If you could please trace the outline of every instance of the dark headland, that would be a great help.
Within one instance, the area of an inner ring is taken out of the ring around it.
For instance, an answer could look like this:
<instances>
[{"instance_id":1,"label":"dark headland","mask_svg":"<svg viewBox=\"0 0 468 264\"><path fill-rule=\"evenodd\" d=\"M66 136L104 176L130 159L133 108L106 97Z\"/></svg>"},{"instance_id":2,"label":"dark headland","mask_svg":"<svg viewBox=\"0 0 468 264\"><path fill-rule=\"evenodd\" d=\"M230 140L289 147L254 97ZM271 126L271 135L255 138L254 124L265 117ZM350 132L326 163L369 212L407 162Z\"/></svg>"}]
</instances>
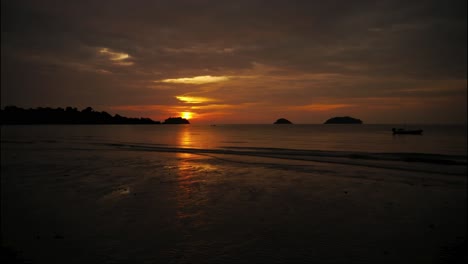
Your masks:
<instances>
[{"instance_id":1,"label":"dark headland","mask_svg":"<svg viewBox=\"0 0 468 264\"><path fill-rule=\"evenodd\" d=\"M275 123L274 121L274 124L292 124L292 122L284 118L282 118L278 119Z\"/></svg>"},{"instance_id":2,"label":"dark headland","mask_svg":"<svg viewBox=\"0 0 468 264\"><path fill-rule=\"evenodd\" d=\"M125 117L118 114L112 115L104 111L100 112L92 109L94 108L88 107L80 111L76 108L72 107L60 108L40 107L33 109L25 109L14 106L6 106L5 108L0 110L0 119L2 125L51 124L161 124L161 121L155 121L149 118L139 117L141 118L135 118ZM189 124L188 120L179 117L177 118L170 118L165 120L164 124Z\"/></svg>"},{"instance_id":3,"label":"dark headland","mask_svg":"<svg viewBox=\"0 0 468 264\"><path fill-rule=\"evenodd\" d=\"M362 124L363 122L359 119L354 118L352 117L346 116L344 117L334 117L327 120L324 124Z\"/></svg>"}]
</instances>

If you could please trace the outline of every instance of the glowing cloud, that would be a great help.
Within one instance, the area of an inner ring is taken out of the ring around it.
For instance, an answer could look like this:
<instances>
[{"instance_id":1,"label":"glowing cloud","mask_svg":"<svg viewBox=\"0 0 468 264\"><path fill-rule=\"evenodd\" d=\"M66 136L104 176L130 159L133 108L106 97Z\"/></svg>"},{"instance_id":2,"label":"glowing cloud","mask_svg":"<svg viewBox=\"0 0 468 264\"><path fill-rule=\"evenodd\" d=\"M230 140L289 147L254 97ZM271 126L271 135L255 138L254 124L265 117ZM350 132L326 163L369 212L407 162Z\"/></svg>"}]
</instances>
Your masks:
<instances>
[{"instance_id":1,"label":"glowing cloud","mask_svg":"<svg viewBox=\"0 0 468 264\"><path fill-rule=\"evenodd\" d=\"M125 53L121 53L113 51L107 48L101 48L99 51L99 53L107 57L108 57L108 59L114 62L114 64L125 66L128 66L133 65L133 62L128 61L124 61L130 58L130 55Z\"/></svg>"},{"instance_id":2,"label":"glowing cloud","mask_svg":"<svg viewBox=\"0 0 468 264\"><path fill-rule=\"evenodd\" d=\"M199 97L185 96L176 96L176 98L180 101L185 102L183 103L196 104L209 102L216 101L215 99L203 97Z\"/></svg>"},{"instance_id":3,"label":"glowing cloud","mask_svg":"<svg viewBox=\"0 0 468 264\"><path fill-rule=\"evenodd\" d=\"M209 105L195 106L191 106L190 109L197 110L212 110L229 109L241 108L244 106L241 104L237 105L223 104L207 104Z\"/></svg>"},{"instance_id":4,"label":"glowing cloud","mask_svg":"<svg viewBox=\"0 0 468 264\"><path fill-rule=\"evenodd\" d=\"M107 48L103 48L99 50L100 53L108 56L110 60L122 60L126 59L130 57L128 54L115 52L111 51Z\"/></svg>"},{"instance_id":5,"label":"glowing cloud","mask_svg":"<svg viewBox=\"0 0 468 264\"><path fill-rule=\"evenodd\" d=\"M218 82L230 80L228 76L212 76L209 75L205 76L200 76L184 78L169 79L165 79L160 82L170 83L174 83L193 84L201 84Z\"/></svg>"}]
</instances>

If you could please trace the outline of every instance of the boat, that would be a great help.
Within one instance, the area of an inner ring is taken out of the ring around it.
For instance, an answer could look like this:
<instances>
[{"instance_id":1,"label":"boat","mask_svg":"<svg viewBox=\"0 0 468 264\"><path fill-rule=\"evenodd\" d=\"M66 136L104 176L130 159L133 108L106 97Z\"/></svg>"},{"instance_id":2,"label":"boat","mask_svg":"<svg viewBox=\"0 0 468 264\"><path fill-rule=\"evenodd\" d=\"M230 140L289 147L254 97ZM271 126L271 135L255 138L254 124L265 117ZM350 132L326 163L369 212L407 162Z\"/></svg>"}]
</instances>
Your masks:
<instances>
[{"instance_id":1,"label":"boat","mask_svg":"<svg viewBox=\"0 0 468 264\"><path fill-rule=\"evenodd\" d=\"M422 129L410 130L400 128L396 129L397 128L392 128L392 131L394 135L397 134L407 134L418 135L422 135L423 130Z\"/></svg>"}]
</instances>

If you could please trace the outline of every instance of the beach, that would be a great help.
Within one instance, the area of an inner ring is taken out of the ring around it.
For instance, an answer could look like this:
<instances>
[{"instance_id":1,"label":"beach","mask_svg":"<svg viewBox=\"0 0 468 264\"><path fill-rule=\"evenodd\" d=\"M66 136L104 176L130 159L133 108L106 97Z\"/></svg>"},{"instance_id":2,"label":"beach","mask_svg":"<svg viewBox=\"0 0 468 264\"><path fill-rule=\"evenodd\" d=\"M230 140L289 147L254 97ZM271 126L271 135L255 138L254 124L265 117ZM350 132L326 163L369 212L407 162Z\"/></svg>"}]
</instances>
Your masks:
<instances>
[{"instance_id":1,"label":"beach","mask_svg":"<svg viewBox=\"0 0 468 264\"><path fill-rule=\"evenodd\" d=\"M288 148L279 145L246 147L239 143L221 148L209 146L197 147L193 140L173 139L184 144L166 144L137 140L131 142L104 137L95 133L78 139L62 133L21 136L2 126L1 164L2 246L18 259L38 263L298 263L443 263L462 258L460 247L466 246L467 199L466 156L455 153L382 153L349 149L341 151Z\"/></svg>"}]
</instances>

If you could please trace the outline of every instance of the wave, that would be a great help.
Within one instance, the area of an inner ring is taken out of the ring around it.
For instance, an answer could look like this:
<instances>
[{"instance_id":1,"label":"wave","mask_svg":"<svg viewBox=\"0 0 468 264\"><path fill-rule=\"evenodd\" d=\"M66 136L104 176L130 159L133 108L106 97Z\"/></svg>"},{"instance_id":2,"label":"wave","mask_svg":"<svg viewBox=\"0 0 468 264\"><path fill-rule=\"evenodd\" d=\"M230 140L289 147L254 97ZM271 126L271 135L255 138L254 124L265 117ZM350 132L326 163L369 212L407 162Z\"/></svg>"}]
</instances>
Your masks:
<instances>
[{"instance_id":1,"label":"wave","mask_svg":"<svg viewBox=\"0 0 468 264\"><path fill-rule=\"evenodd\" d=\"M288 165L288 161L294 161L315 162L376 168L440 174L449 175L465 176L467 172L467 156L463 155L455 155L423 153L391 152L387 153L373 152L351 151L312 150L306 149L272 148L249 146L244 147L234 146L222 146L218 148L199 148L176 146L161 144L118 141L101 139L97 140L95 139L90 139L43 140L28 141L6 140L1 140L2 144L21 145L39 145L34 147L38 150L43 150L46 148L66 148L70 150L85 150L96 151L105 150L109 148L130 151L142 151L176 153L186 153L197 155L209 156L229 162L248 163L252 163L252 158L257 158L256 162L261 158L275 159L275 163L282 162L282 165ZM92 149L89 145L97 147Z\"/></svg>"},{"instance_id":2,"label":"wave","mask_svg":"<svg viewBox=\"0 0 468 264\"><path fill-rule=\"evenodd\" d=\"M354 159L379 160L413 162L419 162L435 164L456 165L467 165L467 157L460 155L454 155L438 154L397 152L385 153L360 152L352 151L335 151L313 150L301 150L293 149L271 148L245 147L228 147L223 148L230 149L234 149L269 152L279 154L283 154L295 156L309 156L334 157L340 157Z\"/></svg>"},{"instance_id":3,"label":"wave","mask_svg":"<svg viewBox=\"0 0 468 264\"><path fill-rule=\"evenodd\" d=\"M295 160L359 166L398 170L445 174L454 175L466 175L467 156L423 153L375 153L369 152L347 151L308 150L298 149L276 148L248 147L242 147L226 146L218 148L194 148L175 146L163 146L143 144L121 143L104 143L100 142L92 144L102 145L123 150L140 151L165 152L176 153L187 153L197 155L209 155L213 156L226 155L240 157L248 157L269 158L285 160Z\"/></svg>"}]
</instances>

